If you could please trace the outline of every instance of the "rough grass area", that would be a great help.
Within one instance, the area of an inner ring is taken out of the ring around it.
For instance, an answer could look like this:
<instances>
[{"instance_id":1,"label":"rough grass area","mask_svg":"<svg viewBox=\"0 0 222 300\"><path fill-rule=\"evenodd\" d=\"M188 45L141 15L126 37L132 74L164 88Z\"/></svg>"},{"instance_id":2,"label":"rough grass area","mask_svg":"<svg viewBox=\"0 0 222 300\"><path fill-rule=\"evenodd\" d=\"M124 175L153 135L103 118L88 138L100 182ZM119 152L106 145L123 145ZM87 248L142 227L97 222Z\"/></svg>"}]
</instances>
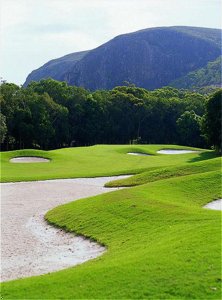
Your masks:
<instances>
[{"instance_id":1,"label":"rough grass area","mask_svg":"<svg viewBox=\"0 0 222 300\"><path fill-rule=\"evenodd\" d=\"M84 149L65 149L61 150L79 153L76 158L79 163L79 173L89 175L90 167L85 163L93 160L97 155L104 161L108 158L112 160L104 168L104 172L109 172L108 168L113 169L127 171L127 159L132 171L133 160L137 160L134 167L138 166L135 172L147 171L132 178L131 184L142 184L137 186L74 202L54 208L46 214L46 218L49 222L66 230L87 236L99 242L107 247L107 252L98 258L78 266L46 275L2 283L1 290L3 299L177 299L220 299L221 293L221 246L220 242L221 232L221 212L201 208L207 203L215 199L221 198L221 189L220 158L214 158L213 152L208 152L180 155L157 155L150 157L140 157L125 155L130 149L125 146L99 146L87 148L88 154L83 155ZM153 154L164 146L137 146L134 150ZM58 155L57 150L49 152ZM103 166L95 166L99 170Z\"/></svg>"},{"instance_id":2,"label":"rough grass area","mask_svg":"<svg viewBox=\"0 0 222 300\"><path fill-rule=\"evenodd\" d=\"M20 181L27 181L51 179L66 178L91 177L130 174L136 174L141 172L159 167L181 164L182 163L191 163L196 160L202 160L215 155L212 151L202 150L199 154L195 153L182 155L174 155L173 159L170 155L163 155L155 153L160 149L166 148L183 149L190 149L192 148L172 145L137 145L133 146L121 145L100 145L96 146L75 148L67 148L51 151L29 150L24 150L5 152L1 153L1 182ZM25 164L15 164L8 161L12 158L20 156L37 156L50 159L50 164L45 164L41 163L37 164L33 163ZM139 152L153 154L152 156L136 156L126 155L128 152Z\"/></svg>"}]
</instances>

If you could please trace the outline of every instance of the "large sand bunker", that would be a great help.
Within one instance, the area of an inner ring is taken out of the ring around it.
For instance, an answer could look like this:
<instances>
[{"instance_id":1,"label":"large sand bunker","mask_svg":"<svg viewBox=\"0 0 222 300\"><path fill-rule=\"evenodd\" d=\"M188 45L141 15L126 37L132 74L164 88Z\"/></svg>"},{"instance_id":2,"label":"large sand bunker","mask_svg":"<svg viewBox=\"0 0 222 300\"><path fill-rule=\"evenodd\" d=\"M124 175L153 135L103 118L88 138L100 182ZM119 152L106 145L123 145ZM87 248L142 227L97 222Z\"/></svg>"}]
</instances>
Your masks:
<instances>
[{"instance_id":1,"label":"large sand bunker","mask_svg":"<svg viewBox=\"0 0 222 300\"><path fill-rule=\"evenodd\" d=\"M10 162L15 163L35 163L50 162L50 160L45 158L39 157L35 157L29 156L31 157L25 156L23 157L17 157L10 159Z\"/></svg>"},{"instance_id":2,"label":"large sand bunker","mask_svg":"<svg viewBox=\"0 0 222 300\"><path fill-rule=\"evenodd\" d=\"M164 154L182 154L193 153L197 153L200 151L188 150L183 150L177 149L179 150L169 149L163 149L158 151L157 152L157 153Z\"/></svg>"},{"instance_id":3,"label":"large sand bunker","mask_svg":"<svg viewBox=\"0 0 222 300\"><path fill-rule=\"evenodd\" d=\"M107 192L115 189L104 188L104 184L109 181L124 178L127 176L114 176L112 177L73 179L53 180L30 182L6 183L1 183L1 194L2 198L1 205L1 281L5 281L25 277L43 274L70 267L101 255L105 249L101 246L88 240L83 237L78 237L55 228L47 224L44 220L44 216L45 212L57 206L74 200Z\"/></svg>"}]
</instances>

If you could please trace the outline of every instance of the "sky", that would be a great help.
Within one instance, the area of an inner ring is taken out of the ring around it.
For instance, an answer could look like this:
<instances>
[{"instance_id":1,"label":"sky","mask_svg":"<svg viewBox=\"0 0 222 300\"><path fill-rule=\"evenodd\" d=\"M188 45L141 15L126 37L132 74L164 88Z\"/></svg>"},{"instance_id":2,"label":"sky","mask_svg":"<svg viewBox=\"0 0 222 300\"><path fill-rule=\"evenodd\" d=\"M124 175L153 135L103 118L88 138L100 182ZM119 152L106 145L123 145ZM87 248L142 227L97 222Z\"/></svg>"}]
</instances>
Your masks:
<instances>
[{"instance_id":1,"label":"sky","mask_svg":"<svg viewBox=\"0 0 222 300\"><path fill-rule=\"evenodd\" d=\"M50 60L73 52L92 49L104 43L117 35L151 27L183 25L188 26L195 26L215 28L221 28L221 0L0 0L0 76L8 82L13 82L19 85L23 84L28 74Z\"/></svg>"}]
</instances>

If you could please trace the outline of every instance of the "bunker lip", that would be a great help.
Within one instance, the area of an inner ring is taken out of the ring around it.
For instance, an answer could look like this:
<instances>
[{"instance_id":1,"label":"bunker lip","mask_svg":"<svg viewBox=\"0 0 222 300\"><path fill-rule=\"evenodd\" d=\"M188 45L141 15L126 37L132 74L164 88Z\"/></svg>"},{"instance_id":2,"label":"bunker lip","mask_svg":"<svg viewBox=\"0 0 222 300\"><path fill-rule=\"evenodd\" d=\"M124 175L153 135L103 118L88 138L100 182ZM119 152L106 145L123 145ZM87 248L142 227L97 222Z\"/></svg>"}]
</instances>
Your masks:
<instances>
[{"instance_id":1,"label":"bunker lip","mask_svg":"<svg viewBox=\"0 0 222 300\"><path fill-rule=\"evenodd\" d=\"M162 154L172 154L170 155L177 154L182 154L195 153L199 153L200 151L193 150L181 149L160 149L162 150L157 151L157 153Z\"/></svg>"},{"instance_id":2,"label":"bunker lip","mask_svg":"<svg viewBox=\"0 0 222 300\"><path fill-rule=\"evenodd\" d=\"M1 207L1 281L7 281L15 279L45 274L71 267L97 257L104 253L105 248L97 243L91 241L84 237L76 236L72 233L68 233L61 229L49 225L44 219L45 212L59 205L80 199L105 193L110 191L117 190L117 188L105 188L104 184L111 180L126 178L128 176L115 176L111 177L84 178L74 179L62 179L30 182L0 183L2 200Z\"/></svg>"},{"instance_id":3,"label":"bunker lip","mask_svg":"<svg viewBox=\"0 0 222 300\"><path fill-rule=\"evenodd\" d=\"M136 155L141 156L152 156L149 154L137 152L129 152L126 154L133 155L138 156Z\"/></svg>"},{"instance_id":4,"label":"bunker lip","mask_svg":"<svg viewBox=\"0 0 222 300\"><path fill-rule=\"evenodd\" d=\"M205 205L204 208L215 210L222 210L222 199L218 199L216 200L215 200Z\"/></svg>"},{"instance_id":5,"label":"bunker lip","mask_svg":"<svg viewBox=\"0 0 222 300\"><path fill-rule=\"evenodd\" d=\"M50 159L45 158L41 157L33 156L21 156L19 157L15 157L10 159L10 162L13 163L35 163L50 162Z\"/></svg>"}]
</instances>

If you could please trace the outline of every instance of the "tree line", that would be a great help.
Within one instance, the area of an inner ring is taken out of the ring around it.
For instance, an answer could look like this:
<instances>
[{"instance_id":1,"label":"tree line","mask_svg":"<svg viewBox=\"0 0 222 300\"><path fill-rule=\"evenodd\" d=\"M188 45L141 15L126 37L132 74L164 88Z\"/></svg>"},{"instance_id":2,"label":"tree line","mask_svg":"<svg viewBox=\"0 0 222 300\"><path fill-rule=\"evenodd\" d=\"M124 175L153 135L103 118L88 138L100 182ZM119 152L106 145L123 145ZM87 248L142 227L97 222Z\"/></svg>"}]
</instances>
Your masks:
<instances>
[{"instance_id":1,"label":"tree line","mask_svg":"<svg viewBox=\"0 0 222 300\"><path fill-rule=\"evenodd\" d=\"M108 91L104 90L99 90L92 92L80 87L68 86L66 83L48 79L37 82L31 82L26 88L18 86L12 83L3 83L0 87L1 112L0 117L1 142L2 150L7 150L28 148L51 149L74 146L81 146L97 144L127 144L131 143L176 144L199 147L208 147L213 146L220 148L220 141L221 103L221 90L210 96L203 95L185 90L180 90L170 87L166 87L152 91L130 85L118 87Z\"/></svg>"}]
</instances>

